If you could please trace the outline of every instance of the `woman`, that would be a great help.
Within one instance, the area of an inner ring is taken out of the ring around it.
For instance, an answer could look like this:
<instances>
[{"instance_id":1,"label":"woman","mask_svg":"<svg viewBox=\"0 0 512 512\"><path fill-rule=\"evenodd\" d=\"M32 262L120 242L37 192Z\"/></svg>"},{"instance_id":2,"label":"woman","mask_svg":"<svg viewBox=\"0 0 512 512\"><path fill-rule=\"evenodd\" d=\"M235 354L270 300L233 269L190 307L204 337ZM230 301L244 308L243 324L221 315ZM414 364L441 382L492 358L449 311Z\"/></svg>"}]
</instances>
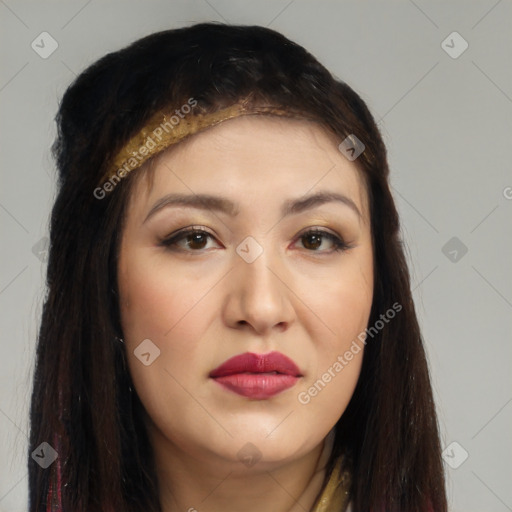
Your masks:
<instances>
[{"instance_id":1,"label":"woman","mask_svg":"<svg viewBox=\"0 0 512 512\"><path fill-rule=\"evenodd\" d=\"M90 66L65 93L57 118L59 132L54 148L60 174L58 195L52 212L47 294L38 343L31 411L30 510L97 511L345 511L442 512L447 510L437 422L426 360L414 307L395 206L389 190L386 150L372 116L359 96L302 48L268 28L201 24L148 36ZM46 441L57 453L47 468L33 461L47 449Z\"/></svg>"}]
</instances>

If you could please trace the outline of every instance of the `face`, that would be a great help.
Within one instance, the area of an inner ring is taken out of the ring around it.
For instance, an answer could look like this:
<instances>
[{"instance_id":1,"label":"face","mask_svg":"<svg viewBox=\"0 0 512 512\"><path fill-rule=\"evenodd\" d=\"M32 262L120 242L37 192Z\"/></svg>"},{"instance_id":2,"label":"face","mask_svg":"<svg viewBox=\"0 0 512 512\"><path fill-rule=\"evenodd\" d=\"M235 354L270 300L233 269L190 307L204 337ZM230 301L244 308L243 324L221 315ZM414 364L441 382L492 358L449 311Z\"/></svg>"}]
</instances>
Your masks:
<instances>
[{"instance_id":1,"label":"face","mask_svg":"<svg viewBox=\"0 0 512 512\"><path fill-rule=\"evenodd\" d=\"M336 140L315 123L265 116L244 116L218 124L165 152L157 161L150 187L144 176L133 188L122 237L118 273L122 325L131 375L147 414L150 437L163 451L198 460L237 464L246 453L269 465L301 457L320 444L343 413L358 383L364 347L357 339L367 326L372 302L373 270L369 210L365 187L356 166L339 152ZM210 196L198 203L199 196ZM235 356L240 358L221 365Z\"/></svg>"}]
</instances>

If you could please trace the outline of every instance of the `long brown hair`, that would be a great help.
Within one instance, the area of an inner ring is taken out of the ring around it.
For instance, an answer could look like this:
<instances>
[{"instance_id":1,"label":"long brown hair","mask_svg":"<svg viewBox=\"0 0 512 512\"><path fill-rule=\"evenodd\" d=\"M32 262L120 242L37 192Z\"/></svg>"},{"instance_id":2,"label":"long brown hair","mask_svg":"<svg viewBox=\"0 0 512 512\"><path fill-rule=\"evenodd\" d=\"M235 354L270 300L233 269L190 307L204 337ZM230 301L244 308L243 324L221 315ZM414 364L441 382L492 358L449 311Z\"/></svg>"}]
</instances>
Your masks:
<instances>
[{"instance_id":1,"label":"long brown hair","mask_svg":"<svg viewBox=\"0 0 512 512\"><path fill-rule=\"evenodd\" d=\"M333 77L310 53L277 32L257 26L233 26L209 23L152 34L117 52L106 55L81 73L64 95L57 115L58 135L53 148L59 172L58 195L52 210L46 296L38 339L30 416L30 452L46 441L58 451L58 461L44 470L29 457L29 511L46 512L49 489L61 496L64 512L160 511L152 449L142 420L144 409L132 385L121 343L114 339L122 336L118 305L116 267L125 209L135 180L140 179L145 169L135 170L102 200L93 193L117 151L160 109L180 107L192 97L197 101L196 112L213 112L250 96L253 101L302 112L317 119L341 140L354 133L366 147L356 163L367 185L374 251L374 297L369 325L373 325L397 301L403 309L367 343L359 382L347 409L336 425L335 443L329 471L342 452L351 463L353 478L351 493L354 512L447 512L438 428L427 363L411 293L409 275L399 230L399 219L389 187L386 149L374 120L363 100L344 82Z\"/></svg>"}]
</instances>

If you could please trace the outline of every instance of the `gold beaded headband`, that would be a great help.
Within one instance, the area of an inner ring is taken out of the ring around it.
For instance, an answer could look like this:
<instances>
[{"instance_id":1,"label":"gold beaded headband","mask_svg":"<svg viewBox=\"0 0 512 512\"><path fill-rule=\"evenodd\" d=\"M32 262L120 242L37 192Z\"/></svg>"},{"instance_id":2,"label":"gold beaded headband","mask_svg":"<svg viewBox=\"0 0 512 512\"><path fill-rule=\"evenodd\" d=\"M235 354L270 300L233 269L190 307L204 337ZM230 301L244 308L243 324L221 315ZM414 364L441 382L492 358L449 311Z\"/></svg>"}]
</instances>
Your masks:
<instances>
[{"instance_id":1,"label":"gold beaded headband","mask_svg":"<svg viewBox=\"0 0 512 512\"><path fill-rule=\"evenodd\" d=\"M113 159L108 171L103 177L94 194L98 198L104 197L106 192L110 192L117 184L133 170L139 168L149 159L176 143L207 128L214 126L226 120L245 115L264 114L306 119L312 119L308 115L274 106L250 105L248 99L221 110L210 113L193 115L191 111L198 103L191 97L180 109L176 109L173 114L159 112L150 118L144 127L128 141Z\"/></svg>"}]
</instances>

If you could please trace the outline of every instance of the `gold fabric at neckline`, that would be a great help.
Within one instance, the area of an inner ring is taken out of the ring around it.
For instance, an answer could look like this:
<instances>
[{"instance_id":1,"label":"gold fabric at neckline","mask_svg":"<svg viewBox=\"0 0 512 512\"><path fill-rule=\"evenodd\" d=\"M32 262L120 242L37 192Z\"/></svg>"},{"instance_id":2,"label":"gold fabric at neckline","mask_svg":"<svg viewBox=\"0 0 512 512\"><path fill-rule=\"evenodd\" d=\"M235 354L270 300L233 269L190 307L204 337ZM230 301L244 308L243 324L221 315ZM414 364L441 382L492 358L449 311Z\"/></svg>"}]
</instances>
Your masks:
<instances>
[{"instance_id":1,"label":"gold fabric at neckline","mask_svg":"<svg viewBox=\"0 0 512 512\"><path fill-rule=\"evenodd\" d=\"M342 456L337 461L337 462L331 474L322 491L315 502L311 512L337 512L346 511L349 504L349 493L351 485L351 475L349 470L342 470Z\"/></svg>"}]
</instances>

